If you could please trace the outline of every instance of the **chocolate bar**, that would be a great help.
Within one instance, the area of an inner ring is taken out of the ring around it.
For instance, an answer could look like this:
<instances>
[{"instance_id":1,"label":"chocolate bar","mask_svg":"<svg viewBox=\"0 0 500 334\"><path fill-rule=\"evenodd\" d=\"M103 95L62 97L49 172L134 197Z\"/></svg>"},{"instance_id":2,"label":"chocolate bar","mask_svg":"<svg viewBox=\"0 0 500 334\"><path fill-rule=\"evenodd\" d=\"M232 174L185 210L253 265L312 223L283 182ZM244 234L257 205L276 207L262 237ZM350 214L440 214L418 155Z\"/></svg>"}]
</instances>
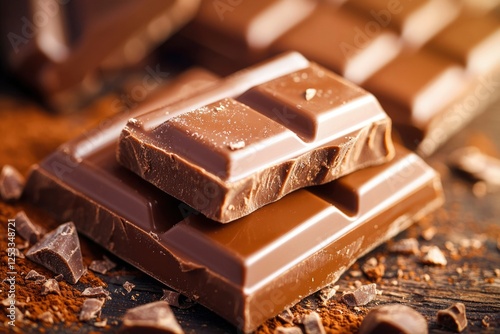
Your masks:
<instances>
[{"instance_id":1,"label":"chocolate bar","mask_svg":"<svg viewBox=\"0 0 500 334\"><path fill-rule=\"evenodd\" d=\"M77 0L69 1L37 0L31 1L2 2L2 29L4 33L3 46L4 57L12 72L28 85L36 89L54 109L65 110L74 105L86 94L90 94L89 77L97 74L97 70L122 68L138 62L163 40L174 32L195 14L199 0L171 0L123 1L110 3Z\"/></svg>"},{"instance_id":2,"label":"chocolate bar","mask_svg":"<svg viewBox=\"0 0 500 334\"><path fill-rule=\"evenodd\" d=\"M295 53L290 53L233 75L221 81L211 89L193 98L130 119L122 133L117 156L122 164L156 186L214 220L224 223L240 218L267 204L277 200L298 188L326 183L361 168L386 162L394 154L390 136L390 121L373 96Z\"/></svg>"}]
</instances>

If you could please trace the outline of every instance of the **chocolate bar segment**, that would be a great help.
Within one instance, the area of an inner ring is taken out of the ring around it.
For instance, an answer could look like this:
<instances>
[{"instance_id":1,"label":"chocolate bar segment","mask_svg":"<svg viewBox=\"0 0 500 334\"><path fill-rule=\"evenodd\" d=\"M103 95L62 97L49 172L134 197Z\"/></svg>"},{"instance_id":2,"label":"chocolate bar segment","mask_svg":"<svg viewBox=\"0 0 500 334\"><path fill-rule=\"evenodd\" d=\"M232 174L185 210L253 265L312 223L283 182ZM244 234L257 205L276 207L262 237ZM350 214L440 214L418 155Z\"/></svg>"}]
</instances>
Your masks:
<instances>
[{"instance_id":1,"label":"chocolate bar segment","mask_svg":"<svg viewBox=\"0 0 500 334\"><path fill-rule=\"evenodd\" d=\"M290 192L303 187L325 183L361 168L382 163L393 157L393 149L390 137L390 121L373 96L292 52L224 80L202 97L205 103L199 104L200 96L132 119L122 131L117 158L123 165L171 195L181 200L212 219L224 223L240 218L269 203L277 200ZM267 78L258 78L261 82L248 83L245 78L261 71L262 67L270 69ZM282 72L276 73L272 66L282 63ZM242 90L236 91L235 86Z\"/></svg>"}]
</instances>

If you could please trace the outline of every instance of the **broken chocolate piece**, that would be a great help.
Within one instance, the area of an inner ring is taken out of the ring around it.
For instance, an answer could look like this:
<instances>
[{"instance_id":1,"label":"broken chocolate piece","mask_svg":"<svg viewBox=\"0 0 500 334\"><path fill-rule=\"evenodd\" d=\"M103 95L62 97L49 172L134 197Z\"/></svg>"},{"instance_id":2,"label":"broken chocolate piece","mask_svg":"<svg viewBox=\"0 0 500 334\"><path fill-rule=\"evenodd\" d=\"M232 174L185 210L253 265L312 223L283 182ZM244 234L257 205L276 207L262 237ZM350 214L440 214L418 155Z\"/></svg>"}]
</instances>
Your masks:
<instances>
[{"instance_id":1,"label":"broken chocolate piece","mask_svg":"<svg viewBox=\"0 0 500 334\"><path fill-rule=\"evenodd\" d=\"M14 218L16 222L16 232L24 239L28 241L33 244L39 241L44 232L43 228L38 225L35 225L29 218L24 211L21 211L16 214Z\"/></svg>"},{"instance_id":2,"label":"broken chocolate piece","mask_svg":"<svg viewBox=\"0 0 500 334\"><path fill-rule=\"evenodd\" d=\"M395 333L406 334L428 334L428 327L427 322L423 315L411 308L407 306L399 304L390 304L377 307L371 310L364 318L359 329L359 334Z\"/></svg>"},{"instance_id":3,"label":"broken chocolate piece","mask_svg":"<svg viewBox=\"0 0 500 334\"><path fill-rule=\"evenodd\" d=\"M416 255L420 254L419 245L418 240L414 238L408 238L406 239L401 239L394 243L389 246L389 251L394 253L407 254L411 254Z\"/></svg>"},{"instance_id":4,"label":"broken chocolate piece","mask_svg":"<svg viewBox=\"0 0 500 334\"><path fill-rule=\"evenodd\" d=\"M88 298L86 299L85 299L80 312L79 316L79 320L82 321L87 321L100 316L102 307L104 303L104 301L99 299L93 298Z\"/></svg>"},{"instance_id":5,"label":"broken chocolate piece","mask_svg":"<svg viewBox=\"0 0 500 334\"><path fill-rule=\"evenodd\" d=\"M30 270L25 277L26 280L44 281L46 280L45 276L40 274L34 270Z\"/></svg>"},{"instance_id":6,"label":"broken chocolate piece","mask_svg":"<svg viewBox=\"0 0 500 334\"><path fill-rule=\"evenodd\" d=\"M322 323L322 321L318 313L313 311L313 312L303 316L301 320L302 325L304 326L304 330L306 334L326 334L326 332Z\"/></svg>"},{"instance_id":7,"label":"broken chocolate piece","mask_svg":"<svg viewBox=\"0 0 500 334\"><path fill-rule=\"evenodd\" d=\"M284 322L291 324L293 324L294 316L290 309L288 308L278 314L277 317Z\"/></svg>"},{"instance_id":8,"label":"broken chocolate piece","mask_svg":"<svg viewBox=\"0 0 500 334\"><path fill-rule=\"evenodd\" d=\"M376 297L377 293L376 284L372 282L371 284L363 285L355 290L351 291L345 291L342 295L342 301L349 306L353 307L366 305Z\"/></svg>"},{"instance_id":9,"label":"broken chocolate piece","mask_svg":"<svg viewBox=\"0 0 500 334\"><path fill-rule=\"evenodd\" d=\"M280 327L282 326L275 328L274 334L303 334L303 333L302 329L296 326L292 327Z\"/></svg>"},{"instance_id":10,"label":"broken chocolate piece","mask_svg":"<svg viewBox=\"0 0 500 334\"><path fill-rule=\"evenodd\" d=\"M164 331L169 333L180 334L184 333L176 319L168 303L164 301L157 301L130 309L126 313L123 319L123 327L121 331L125 333L137 332L140 330L147 331Z\"/></svg>"},{"instance_id":11,"label":"broken chocolate piece","mask_svg":"<svg viewBox=\"0 0 500 334\"><path fill-rule=\"evenodd\" d=\"M457 150L452 153L449 158L449 163L451 167L476 181L482 181L486 183L487 187L491 190L496 190L500 189L500 159L483 154L477 147L469 146L471 147L465 147Z\"/></svg>"},{"instance_id":12,"label":"broken chocolate piece","mask_svg":"<svg viewBox=\"0 0 500 334\"><path fill-rule=\"evenodd\" d=\"M135 285L134 284L127 281L122 285L125 290L126 290L128 294L129 293L135 288Z\"/></svg>"},{"instance_id":13,"label":"broken chocolate piece","mask_svg":"<svg viewBox=\"0 0 500 334\"><path fill-rule=\"evenodd\" d=\"M54 317L52 312L48 311L47 311L38 315L37 319L40 320L45 323L52 324L54 323Z\"/></svg>"},{"instance_id":14,"label":"broken chocolate piece","mask_svg":"<svg viewBox=\"0 0 500 334\"><path fill-rule=\"evenodd\" d=\"M447 328L454 331L459 332L463 331L467 326L467 322L465 305L462 303L455 303L448 308L443 310L438 311L437 316L437 320L438 324Z\"/></svg>"},{"instance_id":15,"label":"broken chocolate piece","mask_svg":"<svg viewBox=\"0 0 500 334\"><path fill-rule=\"evenodd\" d=\"M100 297L109 298L110 294L110 292L104 289L104 288L100 286L98 287L87 287L81 294L82 296L89 297Z\"/></svg>"},{"instance_id":16,"label":"broken chocolate piece","mask_svg":"<svg viewBox=\"0 0 500 334\"><path fill-rule=\"evenodd\" d=\"M446 266L447 262L446 258L441 250L436 246L431 246L427 252L422 259L422 262L425 264L437 265Z\"/></svg>"},{"instance_id":17,"label":"broken chocolate piece","mask_svg":"<svg viewBox=\"0 0 500 334\"><path fill-rule=\"evenodd\" d=\"M319 295L324 304L325 303L333 297L336 293L340 287L338 286L340 285L329 285L321 290Z\"/></svg>"},{"instance_id":18,"label":"broken chocolate piece","mask_svg":"<svg viewBox=\"0 0 500 334\"><path fill-rule=\"evenodd\" d=\"M164 289L163 290L163 295L160 299L160 300L165 301L171 306L173 306L182 309L186 309L194 305L196 303L195 302L175 291Z\"/></svg>"},{"instance_id":19,"label":"broken chocolate piece","mask_svg":"<svg viewBox=\"0 0 500 334\"><path fill-rule=\"evenodd\" d=\"M363 264L362 269L363 273L373 282L378 282L381 280L384 275L385 271L385 266L383 263L379 263L377 259L373 257L372 257Z\"/></svg>"},{"instance_id":20,"label":"broken chocolate piece","mask_svg":"<svg viewBox=\"0 0 500 334\"><path fill-rule=\"evenodd\" d=\"M107 257L103 255L103 260L93 260L88 268L92 270L92 271L97 272L101 274L106 274L106 272L116 267L116 264Z\"/></svg>"},{"instance_id":21,"label":"broken chocolate piece","mask_svg":"<svg viewBox=\"0 0 500 334\"><path fill-rule=\"evenodd\" d=\"M39 242L29 249L26 255L29 259L49 269L57 274L63 274L66 281L70 283L75 284L85 271L83 264L79 241L75 226L72 222L68 222L59 226L59 227L45 235Z\"/></svg>"},{"instance_id":22,"label":"broken chocolate piece","mask_svg":"<svg viewBox=\"0 0 500 334\"><path fill-rule=\"evenodd\" d=\"M41 295L46 295L50 293L56 294L60 295L61 294L58 282L55 279L51 278L49 279L47 279L43 284L41 288Z\"/></svg>"},{"instance_id":23,"label":"broken chocolate piece","mask_svg":"<svg viewBox=\"0 0 500 334\"><path fill-rule=\"evenodd\" d=\"M6 201L14 201L19 199L22 194L25 181L24 177L12 166L8 165L4 165L0 173L0 198Z\"/></svg>"},{"instance_id":24,"label":"broken chocolate piece","mask_svg":"<svg viewBox=\"0 0 500 334\"><path fill-rule=\"evenodd\" d=\"M203 94L131 119L125 127L121 135L117 156L120 163L153 184L211 219L224 223L240 218L267 204L275 201L298 188L326 183L359 169L388 161L394 154L390 133L390 121L372 95L328 71L308 61L298 53L289 53L226 78ZM305 101L301 95L310 86L318 91L313 100Z\"/></svg>"}]
</instances>

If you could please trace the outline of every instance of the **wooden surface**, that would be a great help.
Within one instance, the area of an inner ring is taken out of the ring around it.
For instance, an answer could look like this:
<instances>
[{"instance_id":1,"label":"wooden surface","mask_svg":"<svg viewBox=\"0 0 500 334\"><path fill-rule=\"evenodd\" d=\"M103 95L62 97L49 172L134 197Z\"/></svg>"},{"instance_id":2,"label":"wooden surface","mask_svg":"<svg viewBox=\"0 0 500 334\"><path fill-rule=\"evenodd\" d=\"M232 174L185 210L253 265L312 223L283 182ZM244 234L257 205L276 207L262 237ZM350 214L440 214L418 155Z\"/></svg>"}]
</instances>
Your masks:
<instances>
[{"instance_id":1,"label":"wooden surface","mask_svg":"<svg viewBox=\"0 0 500 334\"><path fill-rule=\"evenodd\" d=\"M464 332L479 332L492 333L500 331L500 254L497 243L500 238L500 192L489 193L481 197L472 193L473 184L452 172L446 167L446 160L452 150L471 144L480 145L485 152L500 158L500 103L496 102L437 152L426 160L441 173L447 200L443 208L397 236L396 240L409 237L417 237L421 247L436 245L443 250L449 262L443 267L423 265L418 255L404 256L387 252L391 241L379 247L358 261L353 268L347 271L336 284L340 285L340 292L325 306L320 303L318 296L314 295L307 298L293 311L300 312L304 309L318 309L330 332L355 332L364 315L374 306L389 303L402 303L414 307L428 319L430 332L448 332L436 323L436 312L458 301L465 303L469 325ZM24 96L12 91L8 82L4 82L0 99L0 165L11 164L26 174L30 165L37 162L63 142L77 135L113 112L112 106L118 95L109 95L99 100L80 113L60 116L50 114ZM112 293L112 299L106 302L101 318L108 318L108 326L104 329L95 327L91 324L77 324L79 332L116 332L120 325L122 316L127 309L149 301L158 300L162 293L163 286L122 262L112 257L119 266L109 274L98 276L108 285L107 289ZM342 291L348 289L358 280L364 283L370 282L366 277L357 275L360 266L371 256L385 262L385 274L377 285L382 294L369 304L359 308L348 308L336 300ZM175 309L175 313L185 332L224 333L236 332L232 326L200 305L185 310ZM92 259L100 259L106 252L89 242L83 241L90 249L85 256ZM43 327L51 332L69 332L72 324L59 323ZM431 241L422 240L419 233L431 226L435 226L438 232ZM0 211L7 215L24 205L18 204L14 206L0 202ZM124 294L121 286L127 280L137 285L132 294ZM18 327L24 332L39 332L40 327L19 323ZM280 322L271 319L260 331L270 331ZM334 314L342 314L342 322L335 323L339 318ZM0 299L7 298L3 288ZM75 289L83 290L84 286L80 283Z\"/></svg>"}]
</instances>

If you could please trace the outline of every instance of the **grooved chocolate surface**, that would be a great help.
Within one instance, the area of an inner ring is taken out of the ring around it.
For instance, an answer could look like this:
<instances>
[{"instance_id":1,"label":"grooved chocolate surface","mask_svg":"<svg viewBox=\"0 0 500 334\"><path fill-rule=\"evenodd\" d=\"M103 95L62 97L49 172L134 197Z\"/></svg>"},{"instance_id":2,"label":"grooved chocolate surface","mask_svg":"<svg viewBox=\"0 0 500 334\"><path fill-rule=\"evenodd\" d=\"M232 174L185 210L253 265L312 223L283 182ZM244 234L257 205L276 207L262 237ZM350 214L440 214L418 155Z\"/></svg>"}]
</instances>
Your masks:
<instances>
[{"instance_id":1,"label":"grooved chocolate surface","mask_svg":"<svg viewBox=\"0 0 500 334\"><path fill-rule=\"evenodd\" d=\"M390 121L373 96L295 53L290 53L229 77L200 96L131 119L122 132L117 157L122 164L159 188L186 203L210 218L225 223L247 215L262 206L277 200L292 191L306 186L322 184L364 167L383 163L392 157L393 149L390 137ZM258 77L263 68L268 68L267 77ZM252 75L257 79L249 84L245 78Z\"/></svg>"}]
</instances>

